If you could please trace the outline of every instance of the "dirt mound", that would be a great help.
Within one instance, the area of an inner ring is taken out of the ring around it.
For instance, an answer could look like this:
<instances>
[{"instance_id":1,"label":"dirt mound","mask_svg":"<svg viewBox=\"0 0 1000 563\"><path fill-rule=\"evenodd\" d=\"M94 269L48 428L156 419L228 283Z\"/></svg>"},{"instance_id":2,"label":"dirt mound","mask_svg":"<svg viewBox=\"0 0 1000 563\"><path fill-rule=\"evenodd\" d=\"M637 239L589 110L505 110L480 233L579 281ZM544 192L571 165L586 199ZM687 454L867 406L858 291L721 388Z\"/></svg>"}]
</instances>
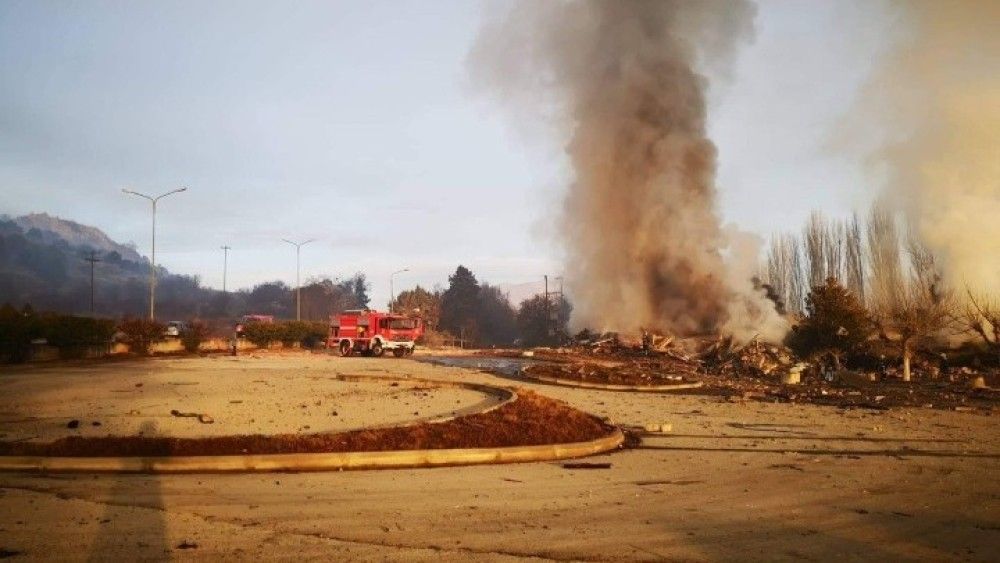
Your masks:
<instances>
[{"instance_id":1,"label":"dirt mound","mask_svg":"<svg viewBox=\"0 0 1000 563\"><path fill-rule=\"evenodd\" d=\"M88 457L119 456L176 456L350 452L393 451L398 450L502 447L580 442L593 440L607 435L613 428L594 417L562 403L521 389L517 400L485 413L471 415L440 423L425 423L409 426L355 431L333 434L315 434L249 435L202 438L162 438L137 436L92 438L70 437L48 443L0 442L0 455Z\"/></svg>"}]
</instances>

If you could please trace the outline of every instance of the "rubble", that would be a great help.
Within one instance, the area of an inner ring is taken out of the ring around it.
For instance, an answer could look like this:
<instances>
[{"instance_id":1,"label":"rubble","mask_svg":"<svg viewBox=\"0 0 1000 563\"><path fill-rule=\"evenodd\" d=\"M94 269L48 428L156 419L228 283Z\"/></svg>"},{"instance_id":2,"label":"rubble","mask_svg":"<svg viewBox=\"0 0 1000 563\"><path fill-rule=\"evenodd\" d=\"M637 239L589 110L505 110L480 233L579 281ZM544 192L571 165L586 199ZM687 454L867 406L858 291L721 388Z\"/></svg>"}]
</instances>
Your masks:
<instances>
[{"instance_id":1,"label":"rubble","mask_svg":"<svg viewBox=\"0 0 1000 563\"><path fill-rule=\"evenodd\" d=\"M205 413L182 412L175 409L170 411L170 414L175 417L196 418L200 423L205 424L214 424L214 418L209 415Z\"/></svg>"},{"instance_id":2,"label":"rubble","mask_svg":"<svg viewBox=\"0 0 1000 563\"><path fill-rule=\"evenodd\" d=\"M750 401L804 403L877 410L903 406L956 410L960 412L992 412L1000 395L1000 371L971 369L967 366L942 368L928 364L915 369L913 382L903 382L895 365L884 365L879 370L856 371L850 370L822 371L815 365L798 360L788 348L755 340L740 346L728 338L709 336L683 338L649 333L631 338L614 333L581 333L575 340L560 348L536 348L529 365L523 368L524 374L596 383L643 386L699 381L704 384L701 388L682 391L683 394L714 395L738 404Z\"/></svg>"},{"instance_id":3,"label":"rubble","mask_svg":"<svg viewBox=\"0 0 1000 563\"><path fill-rule=\"evenodd\" d=\"M763 343L756 339L741 347L735 347L730 339L721 339L711 349L708 353L714 369L724 374L740 377L755 377L762 378L772 376L776 377L789 373L795 362L793 353L784 346ZM798 373L802 372L804 368L799 368Z\"/></svg>"}]
</instances>

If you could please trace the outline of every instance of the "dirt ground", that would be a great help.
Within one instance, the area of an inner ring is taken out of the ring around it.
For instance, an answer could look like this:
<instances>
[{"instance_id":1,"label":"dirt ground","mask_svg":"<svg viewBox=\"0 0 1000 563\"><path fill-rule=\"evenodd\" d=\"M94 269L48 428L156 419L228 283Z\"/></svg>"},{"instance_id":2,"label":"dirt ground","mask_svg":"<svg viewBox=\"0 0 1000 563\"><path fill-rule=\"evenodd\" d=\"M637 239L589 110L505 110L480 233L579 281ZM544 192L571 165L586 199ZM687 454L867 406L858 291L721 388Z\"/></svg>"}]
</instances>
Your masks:
<instances>
[{"instance_id":1,"label":"dirt ground","mask_svg":"<svg viewBox=\"0 0 1000 563\"><path fill-rule=\"evenodd\" d=\"M303 374L395 374L522 386L627 426L671 424L671 433L644 435L640 447L585 460L612 464L608 469L565 469L560 462L432 469L288 474L204 475L60 475L0 474L0 551L25 560L222 560L269 559L502 561L528 559L575 560L823 560L839 558L885 560L995 560L1000 547L1000 430L996 415L917 407L877 410L754 401L733 402L718 396L635 394L524 384L480 371L388 358L336 358L303 354L278 358L238 358L239 369L218 372L219 361L208 358L156 360L141 363L147 377L160 381L195 372L235 378L242 369L263 371L274 386L265 392L272 397L296 397L290 386ZM98 377L129 379L129 363L46 367L47 375L62 374L73 390ZM25 374L0 372L0 397ZM289 413L291 426L303 424Z\"/></svg>"},{"instance_id":2,"label":"dirt ground","mask_svg":"<svg viewBox=\"0 0 1000 563\"><path fill-rule=\"evenodd\" d=\"M69 370L65 364L40 365L14 370L0 378L0 441L46 442L70 436L93 437L133 435L142 431L146 436L193 437L255 434L339 432L379 425L392 425L480 411L499 403L497 398L471 390L411 384L389 387L383 383L346 382L333 379L338 370L331 368L332 356L318 356L300 365L282 355L252 355L233 357L220 355L198 360L168 359L114 363L85 362ZM208 414L211 418L199 420L197 416L176 416L185 414ZM80 424L75 428L67 428L74 419Z\"/></svg>"}]
</instances>

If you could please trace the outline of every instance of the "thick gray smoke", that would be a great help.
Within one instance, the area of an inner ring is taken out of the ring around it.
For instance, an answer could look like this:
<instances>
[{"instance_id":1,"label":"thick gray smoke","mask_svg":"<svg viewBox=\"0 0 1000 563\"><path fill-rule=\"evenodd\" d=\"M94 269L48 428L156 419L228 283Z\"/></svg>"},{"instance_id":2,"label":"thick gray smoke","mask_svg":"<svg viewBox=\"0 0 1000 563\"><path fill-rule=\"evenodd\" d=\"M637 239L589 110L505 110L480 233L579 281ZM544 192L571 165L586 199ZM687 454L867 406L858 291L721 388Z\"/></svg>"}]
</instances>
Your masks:
<instances>
[{"instance_id":1,"label":"thick gray smoke","mask_svg":"<svg viewBox=\"0 0 1000 563\"><path fill-rule=\"evenodd\" d=\"M576 176L566 196L561 233L567 254L566 275L575 303L575 324L628 331L643 327L684 334L726 331L742 336L780 337L783 327L770 305L752 290L748 278L734 279L722 254L729 245L715 208L716 148L706 134L706 79L695 69L725 64L740 42L752 35L753 6L743 1L612 1L584 2L536 2L519 4L484 27L469 62L476 83L515 108L521 120L544 114L568 138L567 149Z\"/></svg>"},{"instance_id":2,"label":"thick gray smoke","mask_svg":"<svg viewBox=\"0 0 1000 563\"><path fill-rule=\"evenodd\" d=\"M995 290L1000 277L1000 157L1000 3L995 0L901 0L889 3L902 35L887 58L876 68L870 85L855 110L865 123L879 123L887 132L885 142L872 157L888 180L888 196L902 209L916 233L941 262L946 279L963 297L965 286L977 292Z\"/></svg>"}]
</instances>

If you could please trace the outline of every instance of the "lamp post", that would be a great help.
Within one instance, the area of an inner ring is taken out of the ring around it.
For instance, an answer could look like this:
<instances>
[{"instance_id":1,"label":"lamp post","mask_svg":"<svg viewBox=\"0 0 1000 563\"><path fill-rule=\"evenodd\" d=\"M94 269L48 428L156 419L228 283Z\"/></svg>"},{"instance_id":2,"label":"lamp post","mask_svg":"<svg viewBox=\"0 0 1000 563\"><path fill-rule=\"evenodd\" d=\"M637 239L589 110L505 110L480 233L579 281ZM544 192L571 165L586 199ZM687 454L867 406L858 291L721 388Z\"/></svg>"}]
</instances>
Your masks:
<instances>
[{"instance_id":1,"label":"lamp post","mask_svg":"<svg viewBox=\"0 0 1000 563\"><path fill-rule=\"evenodd\" d=\"M123 193L144 198L151 202L152 216L151 268L150 271L150 305L149 316L150 320L155 320L155 298L156 276L155 240L156 230L156 218L157 202L161 199L170 195L186 191L187 187L183 187L159 195L155 197L123 188Z\"/></svg>"},{"instance_id":2,"label":"lamp post","mask_svg":"<svg viewBox=\"0 0 1000 563\"><path fill-rule=\"evenodd\" d=\"M226 293L227 285L228 253L228 251L232 249L229 245L224 245L220 247L224 252L224 259L223 282L223 287L222 289L223 293Z\"/></svg>"},{"instance_id":3,"label":"lamp post","mask_svg":"<svg viewBox=\"0 0 1000 563\"><path fill-rule=\"evenodd\" d=\"M390 284L390 295L389 312L392 313L394 312L394 294L393 277L397 274L407 272L409 271L407 267L403 269L399 270L391 273L389 278Z\"/></svg>"},{"instance_id":4,"label":"lamp post","mask_svg":"<svg viewBox=\"0 0 1000 563\"><path fill-rule=\"evenodd\" d=\"M315 241L315 239L309 239L298 243L286 239L282 239L283 241L296 247L296 320L301 321L301 297L300 274L300 251L302 246Z\"/></svg>"}]
</instances>

